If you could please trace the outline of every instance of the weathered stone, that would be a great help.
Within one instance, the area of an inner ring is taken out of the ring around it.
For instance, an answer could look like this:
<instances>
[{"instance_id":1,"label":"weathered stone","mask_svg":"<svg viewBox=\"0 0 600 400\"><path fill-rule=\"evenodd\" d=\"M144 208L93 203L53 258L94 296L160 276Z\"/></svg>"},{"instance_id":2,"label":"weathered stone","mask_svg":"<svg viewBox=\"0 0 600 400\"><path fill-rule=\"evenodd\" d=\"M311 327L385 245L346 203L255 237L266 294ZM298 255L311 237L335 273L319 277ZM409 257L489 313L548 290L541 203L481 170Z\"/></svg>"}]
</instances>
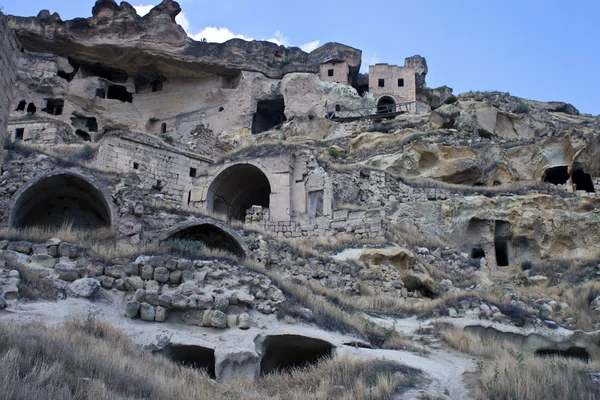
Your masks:
<instances>
[{"instance_id":1,"label":"weathered stone","mask_svg":"<svg viewBox=\"0 0 600 400\"><path fill-rule=\"evenodd\" d=\"M135 318L138 314L140 310L141 304L137 301L131 301L126 304L125 312L125 316L129 318Z\"/></svg>"},{"instance_id":2,"label":"weathered stone","mask_svg":"<svg viewBox=\"0 0 600 400\"><path fill-rule=\"evenodd\" d=\"M250 318L249 314L245 313L243 313L239 315L238 320L238 327L241 329L249 329L250 325Z\"/></svg>"},{"instance_id":3,"label":"weathered stone","mask_svg":"<svg viewBox=\"0 0 600 400\"><path fill-rule=\"evenodd\" d=\"M234 314L232 315L227 315L227 327L230 328L235 328L237 325L238 317L239 316Z\"/></svg>"},{"instance_id":4,"label":"weathered stone","mask_svg":"<svg viewBox=\"0 0 600 400\"><path fill-rule=\"evenodd\" d=\"M154 270L153 279L161 283L167 283L169 280L170 273L168 269L164 267L159 267Z\"/></svg>"},{"instance_id":5,"label":"weathered stone","mask_svg":"<svg viewBox=\"0 0 600 400\"><path fill-rule=\"evenodd\" d=\"M22 241L18 242L10 242L7 247L7 249L13 251L24 254L31 254L32 250L32 243L25 241Z\"/></svg>"},{"instance_id":6,"label":"weathered stone","mask_svg":"<svg viewBox=\"0 0 600 400\"><path fill-rule=\"evenodd\" d=\"M77 280L73 282L67 286L67 294L72 297L79 297L88 298L93 296L97 293L101 286L99 281L95 279L91 278L83 278Z\"/></svg>"},{"instance_id":7,"label":"weathered stone","mask_svg":"<svg viewBox=\"0 0 600 400\"><path fill-rule=\"evenodd\" d=\"M127 287L131 290L137 290L143 288L144 284L143 280L138 276L130 276L125 279L125 280Z\"/></svg>"},{"instance_id":8,"label":"weathered stone","mask_svg":"<svg viewBox=\"0 0 600 400\"><path fill-rule=\"evenodd\" d=\"M146 294L145 290L143 289L139 289L134 293L134 297L135 301L140 302L145 302Z\"/></svg>"},{"instance_id":9,"label":"weathered stone","mask_svg":"<svg viewBox=\"0 0 600 400\"><path fill-rule=\"evenodd\" d=\"M214 309L218 310L219 311L225 312L229 304L229 300L227 296L221 295L216 295L214 301Z\"/></svg>"},{"instance_id":10,"label":"weathered stone","mask_svg":"<svg viewBox=\"0 0 600 400\"><path fill-rule=\"evenodd\" d=\"M117 290L123 291L127 291L127 287L125 279L121 278L120 278L115 281L115 286Z\"/></svg>"},{"instance_id":11,"label":"weathered stone","mask_svg":"<svg viewBox=\"0 0 600 400\"><path fill-rule=\"evenodd\" d=\"M62 242L62 240L57 238L51 238L46 242L46 246L47 248L53 246L59 246Z\"/></svg>"},{"instance_id":12,"label":"weathered stone","mask_svg":"<svg viewBox=\"0 0 600 400\"><path fill-rule=\"evenodd\" d=\"M180 294L176 294L172 296L171 304L172 308L183 310L187 308L188 300L189 299L185 296Z\"/></svg>"},{"instance_id":13,"label":"weathered stone","mask_svg":"<svg viewBox=\"0 0 600 400\"><path fill-rule=\"evenodd\" d=\"M115 279L111 277L103 276L101 276L97 278L100 282L102 287L103 287L107 289L111 289L115 283Z\"/></svg>"},{"instance_id":14,"label":"weathered stone","mask_svg":"<svg viewBox=\"0 0 600 400\"><path fill-rule=\"evenodd\" d=\"M64 257L68 257L72 259L76 259L82 252L81 248L80 248L76 245L63 242L58 246L58 253L59 255Z\"/></svg>"},{"instance_id":15,"label":"weathered stone","mask_svg":"<svg viewBox=\"0 0 600 400\"><path fill-rule=\"evenodd\" d=\"M68 281L74 281L80 278L79 272L73 265L61 263L57 263L54 270L58 273L58 277L63 280Z\"/></svg>"},{"instance_id":16,"label":"weathered stone","mask_svg":"<svg viewBox=\"0 0 600 400\"><path fill-rule=\"evenodd\" d=\"M92 278L97 277L104 275L104 265L101 263L95 262L87 266L87 276Z\"/></svg>"},{"instance_id":17,"label":"weathered stone","mask_svg":"<svg viewBox=\"0 0 600 400\"><path fill-rule=\"evenodd\" d=\"M182 275L182 271L178 270L175 270L171 272L169 276L169 281L173 284L179 284L181 281Z\"/></svg>"},{"instance_id":18,"label":"weathered stone","mask_svg":"<svg viewBox=\"0 0 600 400\"><path fill-rule=\"evenodd\" d=\"M212 324L213 310L205 310L203 314L201 325L204 326L212 326Z\"/></svg>"},{"instance_id":19,"label":"weathered stone","mask_svg":"<svg viewBox=\"0 0 600 400\"><path fill-rule=\"evenodd\" d=\"M211 324L212 327L223 329L227 327L227 316L224 312L217 310L215 310L212 315Z\"/></svg>"},{"instance_id":20,"label":"weathered stone","mask_svg":"<svg viewBox=\"0 0 600 400\"><path fill-rule=\"evenodd\" d=\"M153 305L143 302L145 303L141 303L140 308L140 315L142 320L151 322L155 320L155 308Z\"/></svg>"},{"instance_id":21,"label":"weathered stone","mask_svg":"<svg viewBox=\"0 0 600 400\"><path fill-rule=\"evenodd\" d=\"M141 276L143 280L149 280L153 279L154 269L151 265L144 265L141 270Z\"/></svg>"},{"instance_id":22,"label":"weathered stone","mask_svg":"<svg viewBox=\"0 0 600 400\"><path fill-rule=\"evenodd\" d=\"M156 307L155 317L155 321L158 322L165 322L167 318L167 309L161 306L157 306L159 307Z\"/></svg>"},{"instance_id":23,"label":"weathered stone","mask_svg":"<svg viewBox=\"0 0 600 400\"><path fill-rule=\"evenodd\" d=\"M168 294L162 294L158 296L158 304L163 307L166 308L171 308L172 304L172 295Z\"/></svg>"},{"instance_id":24,"label":"weathered stone","mask_svg":"<svg viewBox=\"0 0 600 400\"><path fill-rule=\"evenodd\" d=\"M123 266L119 265L115 265L111 266L106 266L104 269L104 275L112 277L117 279L123 277L127 274L124 273Z\"/></svg>"},{"instance_id":25,"label":"weathered stone","mask_svg":"<svg viewBox=\"0 0 600 400\"><path fill-rule=\"evenodd\" d=\"M36 254L31 256L31 263L43 268L53 268L56 264L56 259L53 257L49 255Z\"/></svg>"}]
</instances>

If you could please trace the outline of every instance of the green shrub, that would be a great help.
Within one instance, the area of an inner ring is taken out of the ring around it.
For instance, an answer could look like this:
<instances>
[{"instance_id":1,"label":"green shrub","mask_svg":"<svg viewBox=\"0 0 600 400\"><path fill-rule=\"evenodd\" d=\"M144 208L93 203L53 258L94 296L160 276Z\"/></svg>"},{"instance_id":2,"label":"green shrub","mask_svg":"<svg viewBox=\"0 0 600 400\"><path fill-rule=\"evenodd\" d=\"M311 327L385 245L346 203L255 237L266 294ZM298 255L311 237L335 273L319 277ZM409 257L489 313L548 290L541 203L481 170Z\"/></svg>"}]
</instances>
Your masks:
<instances>
[{"instance_id":1,"label":"green shrub","mask_svg":"<svg viewBox=\"0 0 600 400\"><path fill-rule=\"evenodd\" d=\"M519 114L525 114L529 112L530 111L530 107L526 104L522 103L518 103L515 108L514 111L514 113Z\"/></svg>"},{"instance_id":2,"label":"green shrub","mask_svg":"<svg viewBox=\"0 0 600 400\"><path fill-rule=\"evenodd\" d=\"M340 157L340 153L337 150L333 149L329 149L329 154L332 158L336 159Z\"/></svg>"},{"instance_id":3,"label":"green shrub","mask_svg":"<svg viewBox=\"0 0 600 400\"><path fill-rule=\"evenodd\" d=\"M458 100L456 96L452 95L446 99L444 103L444 104L448 104L447 105L456 103Z\"/></svg>"}]
</instances>

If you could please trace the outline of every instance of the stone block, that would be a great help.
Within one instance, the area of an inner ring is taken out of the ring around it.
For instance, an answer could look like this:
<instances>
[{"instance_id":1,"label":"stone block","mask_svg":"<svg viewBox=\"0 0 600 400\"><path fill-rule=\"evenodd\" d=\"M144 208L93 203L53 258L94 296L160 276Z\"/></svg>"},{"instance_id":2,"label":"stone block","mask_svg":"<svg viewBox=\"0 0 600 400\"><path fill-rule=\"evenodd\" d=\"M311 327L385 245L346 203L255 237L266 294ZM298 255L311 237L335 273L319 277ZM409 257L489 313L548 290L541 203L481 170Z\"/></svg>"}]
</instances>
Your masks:
<instances>
[{"instance_id":1,"label":"stone block","mask_svg":"<svg viewBox=\"0 0 600 400\"><path fill-rule=\"evenodd\" d=\"M155 315L156 311L154 306L150 304L146 303L141 303L140 307L140 311L141 319L145 321L151 322L155 320Z\"/></svg>"}]
</instances>

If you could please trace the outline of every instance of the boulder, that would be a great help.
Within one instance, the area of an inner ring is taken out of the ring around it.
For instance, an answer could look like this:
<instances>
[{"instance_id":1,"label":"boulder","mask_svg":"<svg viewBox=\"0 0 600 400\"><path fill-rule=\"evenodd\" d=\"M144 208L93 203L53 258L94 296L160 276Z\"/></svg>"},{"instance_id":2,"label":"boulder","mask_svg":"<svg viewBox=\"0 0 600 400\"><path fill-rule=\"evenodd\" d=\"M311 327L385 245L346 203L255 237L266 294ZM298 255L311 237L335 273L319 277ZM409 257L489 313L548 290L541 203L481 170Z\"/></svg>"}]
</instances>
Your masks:
<instances>
[{"instance_id":1,"label":"boulder","mask_svg":"<svg viewBox=\"0 0 600 400\"><path fill-rule=\"evenodd\" d=\"M139 302L137 301L131 301L126 304L125 312L125 316L129 318L135 318L138 314L141 306Z\"/></svg>"},{"instance_id":2,"label":"boulder","mask_svg":"<svg viewBox=\"0 0 600 400\"><path fill-rule=\"evenodd\" d=\"M80 278L80 274L77 268L70 264L63 263L59 263L55 265L55 270L58 274L59 279L67 281L75 281Z\"/></svg>"},{"instance_id":3,"label":"boulder","mask_svg":"<svg viewBox=\"0 0 600 400\"><path fill-rule=\"evenodd\" d=\"M227 316L224 312L217 310L215 310L212 315L211 324L212 327L223 329L227 327Z\"/></svg>"},{"instance_id":4,"label":"boulder","mask_svg":"<svg viewBox=\"0 0 600 400\"><path fill-rule=\"evenodd\" d=\"M141 303L140 308L140 315L142 320L146 321L151 322L155 320L155 308L153 305L143 302L145 303Z\"/></svg>"},{"instance_id":5,"label":"boulder","mask_svg":"<svg viewBox=\"0 0 600 400\"><path fill-rule=\"evenodd\" d=\"M72 297L77 297L88 298L94 296L98 291L100 287L100 283L97 279L89 278L83 278L77 280L73 282L67 286L67 294Z\"/></svg>"}]
</instances>

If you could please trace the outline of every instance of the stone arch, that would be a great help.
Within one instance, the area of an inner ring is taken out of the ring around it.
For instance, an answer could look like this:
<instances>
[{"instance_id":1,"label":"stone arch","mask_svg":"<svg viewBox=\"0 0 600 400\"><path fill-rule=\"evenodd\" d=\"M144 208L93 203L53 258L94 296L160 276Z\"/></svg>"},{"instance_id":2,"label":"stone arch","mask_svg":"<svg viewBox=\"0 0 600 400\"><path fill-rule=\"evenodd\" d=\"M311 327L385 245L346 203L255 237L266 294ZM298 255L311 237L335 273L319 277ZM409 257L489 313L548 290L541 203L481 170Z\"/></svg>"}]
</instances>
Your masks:
<instances>
[{"instance_id":1,"label":"stone arch","mask_svg":"<svg viewBox=\"0 0 600 400\"><path fill-rule=\"evenodd\" d=\"M252 163L238 163L226 167L220 170L215 176L208 187L206 202L206 207L208 211L224 214L229 218L244 221L247 209L254 205L262 206L264 208L269 208L271 202L272 186L267 174L263 169Z\"/></svg>"},{"instance_id":2,"label":"stone arch","mask_svg":"<svg viewBox=\"0 0 600 400\"><path fill-rule=\"evenodd\" d=\"M392 97L388 95L379 98L377 102L377 114L387 114L392 113L397 111L397 106L396 108L397 101Z\"/></svg>"},{"instance_id":3,"label":"stone arch","mask_svg":"<svg viewBox=\"0 0 600 400\"><path fill-rule=\"evenodd\" d=\"M225 250L241 258L246 257L248 250L242 236L224 222L208 217L191 220L177 225L160 235L159 241L171 239L182 239L203 242L207 247Z\"/></svg>"},{"instance_id":4,"label":"stone arch","mask_svg":"<svg viewBox=\"0 0 600 400\"><path fill-rule=\"evenodd\" d=\"M9 228L17 228L31 226L46 226L59 227L65 223L71 223L74 228L89 228L112 227L115 221L115 214L111 204L111 196L106 190L102 189L87 177L82 174L68 170L58 170L40 176L23 185L14 195L10 204Z\"/></svg>"}]
</instances>

